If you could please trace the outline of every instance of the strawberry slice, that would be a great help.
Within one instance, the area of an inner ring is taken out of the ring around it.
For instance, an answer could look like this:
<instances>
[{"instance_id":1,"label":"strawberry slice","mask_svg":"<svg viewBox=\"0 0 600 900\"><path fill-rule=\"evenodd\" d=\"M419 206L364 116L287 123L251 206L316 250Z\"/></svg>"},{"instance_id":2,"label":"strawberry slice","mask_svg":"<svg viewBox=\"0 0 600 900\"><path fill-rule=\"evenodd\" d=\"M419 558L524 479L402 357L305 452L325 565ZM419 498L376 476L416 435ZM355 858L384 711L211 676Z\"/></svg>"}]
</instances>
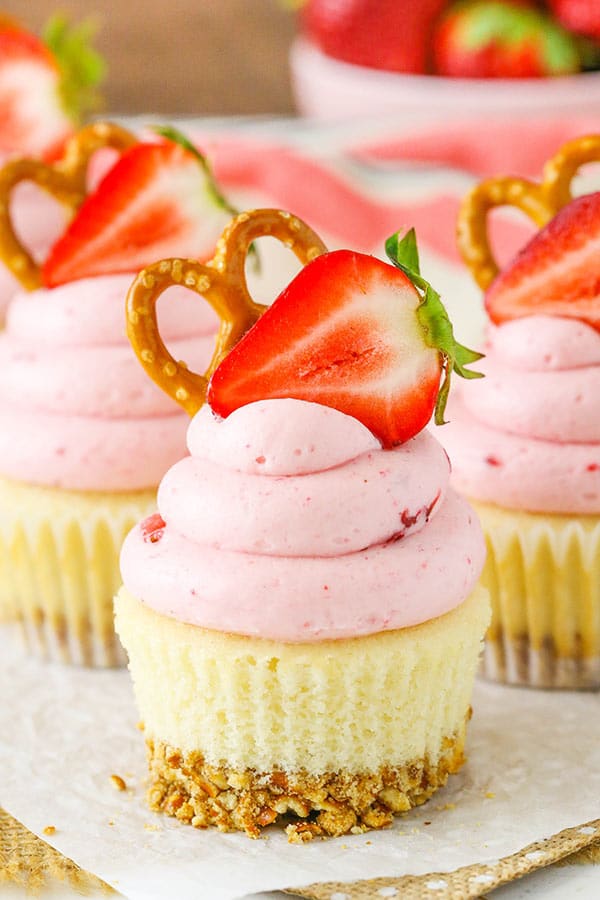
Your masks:
<instances>
[{"instance_id":1,"label":"strawberry slice","mask_svg":"<svg viewBox=\"0 0 600 900\"><path fill-rule=\"evenodd\" d=\"M485 303L490 318L496 323L525 316L542 314L580 319L600 331L600 272L598 262L600 250L600 192L577 198L561 209L554 219L533 238L520 252L510 266L500 273L487 291Z\"/></svg>"},{"instance_id":2,"label":"strawberry slice","mask_svg":"<svg viewBox=\"0 0 600 900\"><path fill-rule=\"evenodd\" d=\"M55 16L47 25L44 42L9 19L0 17L0 152L9 155L20 155L54 157L84 112L97 105L96 86L103 76L104 68L101 58L89 45L94 29L90 23L84 22L71 28L63 17Z\"/></svg>"},{"instance_id":3,"label":"strawberry slice","mask_svg":"<svg viewBox=\"0 0 600 900\"><path fill-rule=\"evenodd\" d=\"M447 315L436 292L420 277L414 232L410 232L401 242L395 234L385 246L397 269L371 256L344 249L321 255L304 268L215 370L209 386L208 400L213 410L223 418L239 407L260 399L291 398L312 401L337 409L360 420L387 448L404 442L424 428L435 409L438 423L442 422L449 385L449 374L453 368L466 377L477 377L463 367L480 356L455 343ZM440 389L442 373L446 376Z\"/></svg>"},{"instance_id":4,"label":"strawberry slice","mask_svg":"<svg viewBox=\"0 0 600 900\"><path fill-rule=\"evenodd\" d=\"M136 271L160 258L178 256L205 259L211 256L217 239L235 211L219 192L204 157L179 132L167 128L158 130L168 138L164 143L140 143L125 152L101 182L95 192L88 196L60 240L54 246L42 270L43 283L50 287L87 277Z\"/></svg>"}]
</instances>

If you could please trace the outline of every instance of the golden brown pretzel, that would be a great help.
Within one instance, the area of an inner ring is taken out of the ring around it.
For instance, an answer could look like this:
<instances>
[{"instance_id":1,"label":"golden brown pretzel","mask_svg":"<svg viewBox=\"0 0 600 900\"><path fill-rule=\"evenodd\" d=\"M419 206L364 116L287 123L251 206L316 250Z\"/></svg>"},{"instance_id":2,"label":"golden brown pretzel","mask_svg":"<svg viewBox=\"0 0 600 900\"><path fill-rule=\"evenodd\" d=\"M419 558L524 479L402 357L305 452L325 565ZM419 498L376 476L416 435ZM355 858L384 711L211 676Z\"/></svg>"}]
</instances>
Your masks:
<instances>
[{"instance_id":1,"label":"golden brown pretzel","mask_svg":"<svg viewBox=\"0 0 600 900\"><path fill-rule=\"evenodd\" d=\"M290 248L302 263L306 264L328 250L320 238L306 223L287 212L274 209L261 209L239 214L226 228L217 244L214 257L205 264L189 259L166 259L143 269L136 278L128 292L126 307L128 336L137 355L150 377L192 416L205 402L209 378L224 357L268 307L254 302L248 291L245 274L246 257L253 241L262 236L272 236ZM184 363L175 360L164 345L157 324L156 303L166 289L179 283L206 298L221 320L215 350L207 370L202 374L192 373Z\"/></svg>"},{"instance_id":2,"label":"golden brown pretzel","mask_svg":"<svg viewBox=\"0 0 600 900\"><path fill-rule=\"evenodd\" d=\"M86 178L89 160L99 148L108 147L122 151L136 143L138 139L132 134L116 124L102 122L86 126L79 131L67 142L63 158L51 165L38 160L24 158L11 161L0 170L0 258L26 289L33 290L41 285L40 268L15 233L10 208L11 193L22 180L34 182L72 211L76 211L86 197Z\"/></svg>"},{"instance_id":3,"label":"golden brown pretzel","mask_svg":"<svg viewBox=\"0 0 600 900\"><path fill-rule=\"evenodd\" d=\"M501 206L514 206L520 209L540 228L547 224L572 198L571 184L580 167L589 162L600 161L600 135L590 135L577 138L564 144L556 154L544 166L542 181L538 183L515 177L499 177L487 179L471 190L462 203L457 220L457 243L463 259L471 271L476 282L485 290L497 275L499 270L489 241L488 214L492 209Z\"/></svg>"}]
</instances>

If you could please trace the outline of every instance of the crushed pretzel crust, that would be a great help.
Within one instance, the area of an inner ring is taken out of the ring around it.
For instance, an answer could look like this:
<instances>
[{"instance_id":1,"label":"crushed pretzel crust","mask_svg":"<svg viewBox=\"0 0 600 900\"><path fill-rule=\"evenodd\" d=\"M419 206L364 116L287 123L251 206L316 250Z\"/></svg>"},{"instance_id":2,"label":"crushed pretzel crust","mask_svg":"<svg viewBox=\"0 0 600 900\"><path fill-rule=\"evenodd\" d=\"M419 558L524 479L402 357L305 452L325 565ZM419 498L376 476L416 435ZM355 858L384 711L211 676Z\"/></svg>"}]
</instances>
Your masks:
<instances>
[{"instance_id":1,"label":"crushed pretzel crust","mask_svg":"<svg viewBox=\"0 0 600 900\"><path fill-rule=\"evenodd\" d=\"M464 764L464 731L459 735L445 738L439 757L434 763L423 757L397 767L385 766L374 772L356 774L345 770L315 775L303 771L289 772L282 770L261 773L252 769L238 770L224 766L214 767L207 764L199 751L186 754L162 742L147 740L150 772L149 804L152 810L163 812L197 828L216 827L222 831L243 831L252 838L260 837L261 829L276 822L284 822L290 843L298 843L321 837L358 833L391 825L393 816L423 803Z\"/></svg>"}]
</instances>

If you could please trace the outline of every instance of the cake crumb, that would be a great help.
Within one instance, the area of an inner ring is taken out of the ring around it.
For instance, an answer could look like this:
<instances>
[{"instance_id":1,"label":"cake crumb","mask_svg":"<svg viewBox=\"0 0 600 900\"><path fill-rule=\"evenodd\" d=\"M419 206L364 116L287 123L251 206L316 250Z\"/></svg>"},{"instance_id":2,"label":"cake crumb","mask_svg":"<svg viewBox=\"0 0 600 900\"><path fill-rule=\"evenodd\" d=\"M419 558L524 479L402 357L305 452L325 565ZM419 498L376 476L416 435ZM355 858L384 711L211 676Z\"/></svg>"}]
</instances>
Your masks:
<instances>
[{"instance_id":1,"label":"cake crumb","mask_svg":"<svg viewBox=\"0 0 600 900\"><path fill-rule=\"evenodd\" d=\"M111 774L110 779L117 790L122 791L126 791L127 787L126 783L122 777L116 774Z\"/></svg>"},{"instance_id":2,"label":"cake crumb","mask_svg":"<svg viewBox=\"0 0 600 900\"><path fill-rule=\"evenodd\" d=\"M143 732L145 730L145 726L143 721L139 721L136 723L136 727L138 730Z\"/></svg>"},{"instance_id":3,"label":"cake crumb","mask_svg":"<svg viewBox=\"0 0 600 900\"><path fill-rule=\"evenodd\" d=\"M161 830L160 826L158 824L152 823L144 823L144 829L148 831L157 832Z\"/></svg>"},{"instance_id":4,"label":"cake crumb","mask_svg":"<svg viewBox=\"0 0 600 900\"><path fill-rule=\"evenodd\" d=\"M56 827L53 825L48 825L43 829L43 833L46 835L50 836L55 834L56 832Z\"/></svg>"},{"instance_id":5,"label":"cake crumb","mask_svg":"<svg viewBox=\"0 0 600 900\"><path fill-rule=\"evenodd\" d=\"M110 826L114 826L114 824L115 824L113 820L108 820L108 825Z\"/></svg>"}]
</instances>

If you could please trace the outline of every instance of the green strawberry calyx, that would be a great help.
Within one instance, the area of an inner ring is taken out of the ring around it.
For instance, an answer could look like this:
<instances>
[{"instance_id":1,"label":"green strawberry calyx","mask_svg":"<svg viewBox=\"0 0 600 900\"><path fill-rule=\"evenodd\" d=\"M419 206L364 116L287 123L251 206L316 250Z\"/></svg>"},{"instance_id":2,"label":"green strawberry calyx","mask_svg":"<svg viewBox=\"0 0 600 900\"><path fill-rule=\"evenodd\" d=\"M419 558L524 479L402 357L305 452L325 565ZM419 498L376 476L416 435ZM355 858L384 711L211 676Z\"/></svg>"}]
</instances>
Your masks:
<instances>
[{"instance_id":1,"label":"green strawberry calyx","mask_svg":"<svg viewBox=\"0 0 600 900\"><path fill-rule=\"evenodd\" d=\"M436 425L445 424L444 414L449 394L452 372L456 372L461 378L470 379L483 377L482 373L466 368L485 355L472 350L457 342L454 336L452 324L439 295L429 283L421 275L416 233L413 227L401 239L399 231L385 241L386 253L391 262L405 274L416 288L421 298L421 302L416 311L417 317L423 330L425 343L430 347L438 350L442 358L443 376L435 408L434 420Z\"/></svg>"},{"instance_id":2,"label":"green strawberry calyx","mask_svg":"<svg viewBox=\"0 0 600 900\"><path fill-rule=\"evenodd\" d=\"M91 17L73 26L67 17L57 14L50 18L43 31L43 41L55 60L60 72L60 83L59 88L62 104L66 113L75 124L80 124L88 114L99 110L102 106L102 98L98 88L107 73L104 58L91 46L98 29L97 22Z\"/></svg>"}]
</instances>

